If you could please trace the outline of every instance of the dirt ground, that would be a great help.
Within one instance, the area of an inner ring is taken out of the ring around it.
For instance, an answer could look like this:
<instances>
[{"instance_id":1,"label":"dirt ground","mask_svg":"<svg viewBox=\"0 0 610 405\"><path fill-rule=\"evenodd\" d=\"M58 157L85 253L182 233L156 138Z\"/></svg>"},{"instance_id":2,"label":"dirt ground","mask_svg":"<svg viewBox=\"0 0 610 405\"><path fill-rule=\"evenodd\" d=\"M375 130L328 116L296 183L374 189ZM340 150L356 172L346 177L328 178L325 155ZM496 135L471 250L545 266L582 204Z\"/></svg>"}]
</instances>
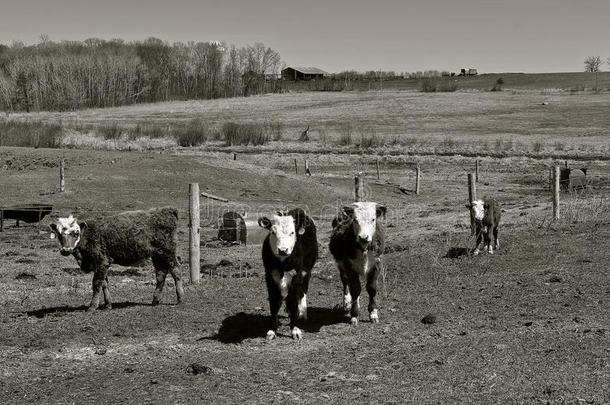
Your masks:
<instances>
[{"instance_id":1,"label":"dirt ground","mask_svg":"<svg viewBox=\"0 0 610 405\"><path fill-rule=\"evenodd\" d=\"M473 170L473 159L458 157L396 157L383 159L379 181L371 157L359 155L309 156L314 176L294 175L293 155L266 154L240 155L237 162L227 153L142 153L4 148L0 150L0 206L28 202L53 204L56 216L72 212L79 217L173 204L180 210L179 254L183 259L182 272L188 281L188 183L198 182L203 191L228 198L231 204L202 202L202 281L198 286L187 283L185 303L176 306L172 282L165 289L162 305L151 307L154 279L152 266L111 268L110 284L115 308L85 313L91 293L91 276L80 272L74 259L59 256L57 242L49 239L48 217L40 224L17 226L9 220L0 236L0 398L2 403L403 403L610 403L610 212L607 162L569 162L588 166L590 187L584 195L562 195L562 221L551 222L547 170L552 161L523 158L482 159L478 192L495 196L504 206L499 252L472 257L460 253L469 246L466 173ZM218 213L230 209L246 210L249 218L294 205L308 208L318 226L321 257L314 268L308 300L308 320L303 341L291 340L285 316L277 340L266 342L268 307L259 245L224 246L215 240ZM367 198L388 205L386 271L380 290L380 324L370 324L365 310L357 327L347 324L339 308L342 287L327 248L331 220L338 204L351 201L354 172L365 171ZM57 193L58 161L66 158L66 193ZM422 167L422 194L413 194L413 164Z\"/></svg>"}]
</instances>

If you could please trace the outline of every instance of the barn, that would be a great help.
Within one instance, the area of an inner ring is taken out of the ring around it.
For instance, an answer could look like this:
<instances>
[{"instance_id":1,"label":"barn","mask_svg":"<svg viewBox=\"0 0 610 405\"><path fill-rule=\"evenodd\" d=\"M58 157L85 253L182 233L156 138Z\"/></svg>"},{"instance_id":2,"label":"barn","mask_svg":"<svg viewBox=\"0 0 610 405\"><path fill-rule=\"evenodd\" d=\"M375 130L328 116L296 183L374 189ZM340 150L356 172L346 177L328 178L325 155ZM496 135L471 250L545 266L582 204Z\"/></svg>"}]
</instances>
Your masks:
<instances>
[{"instance_id":1,"label":"barn","mask_svg":"<svg viewBox=\"0 0 610 405\"><path fill-rule=\"evenodd\" d=\"M281 75L284 80L293 80L291 81L308 80L321 79L328 75L328 73L318 68L314 67L287 67L281 71Z\"/></svg>"}]
</instances>

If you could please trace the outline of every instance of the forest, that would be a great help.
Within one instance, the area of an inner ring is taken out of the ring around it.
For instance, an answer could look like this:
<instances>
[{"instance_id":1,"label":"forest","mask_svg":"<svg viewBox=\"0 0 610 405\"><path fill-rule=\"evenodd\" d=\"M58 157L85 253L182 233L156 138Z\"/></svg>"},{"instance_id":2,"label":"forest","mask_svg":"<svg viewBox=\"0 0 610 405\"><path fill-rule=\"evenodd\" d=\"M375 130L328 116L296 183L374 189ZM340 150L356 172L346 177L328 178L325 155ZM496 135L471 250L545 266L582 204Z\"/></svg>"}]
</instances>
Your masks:
<instances>
[{"instance_id":1,"label":"forest","mask_svg":"<svg viewBox=\"0 0 610 405\"><path fill-rule=\"evenodd\" d=\"M89 39L82 41L67 41L53 42L43 36L38 44L27 46L17 41L9 46L0 44L0 109L6 111L39 111L46 110L63 111L87 108L110 107L139 103L194 99L208 99L243 96L280 91L281 81L265 80L270 75L279 73L282 63L279 53L261 43L240 47L216 41L206 42L168 43L157 38L149 38L143 41Z\"/></svg>"}]
</instances>

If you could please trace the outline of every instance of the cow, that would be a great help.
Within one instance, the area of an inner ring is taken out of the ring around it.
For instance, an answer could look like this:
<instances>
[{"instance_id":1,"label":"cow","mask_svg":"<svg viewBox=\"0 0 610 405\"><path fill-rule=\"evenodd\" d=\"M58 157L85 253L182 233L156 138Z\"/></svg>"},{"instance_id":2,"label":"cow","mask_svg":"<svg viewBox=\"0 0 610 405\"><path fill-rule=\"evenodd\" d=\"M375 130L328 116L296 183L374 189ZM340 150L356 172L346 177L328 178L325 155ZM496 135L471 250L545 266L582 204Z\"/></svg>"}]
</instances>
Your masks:
<instances>
[{"instance_id":1,"label":"cow","mask_svg":"<svg viewBox=\"0 0 610 405\"><path fill-rule=\"evenodd\" d=\"M178 262L176 254L176 236L178 220L178 211L174 208L167 207L143 211L131 211L88 221L80 221L72 215L60 218L50 225L53 237L57 237L61 245L60 252L63 256L74 256L82 271L93 274L92 288L94 293L87 311L95 311L98 307L100 295L102 290L107 310L112 308L107 276L109 267L114 264L125 266L139 263L143 260L150 258L156 271L156 287L153 297L152 305L158 305L168 272L174 278L178 304L182 301L184 293L180 272L176 269Z\"/></svg>"},{"instance_id":2,"label":"cow","mask_svg":"<svg viewBox=\"0 0 610 405\"><path fill-rule=\"evenodd\" d=\"M501 217L501 208L499 203L491 197L483 197L485 198L476 200L466 206L471 212L472 217L474 221L474 233L476 237L476 243L471 253L477 256L480 252L478 248L483 238L484 240L484 248L491 254L499 248L498 229ZM492 236L494 241L494 244L492 248Z\"/></svg>"},{"instance_id":3,"label":"cow","mask_svg":"<svg viewBox=\"0 0 610 405\"><path fill-rule=\"evenodd\" d=\"M286 212L279 212L271 217L259 217L258 222L259 226L269 231L262 245L262 257L265 270L265 277L270 307L270 327L266 335L267 341L275 338L279 324L278 313L284 301L290 318L291 335L293 339L303 339L302 327L307 317L307 295L311 271L318 257L318 247L315 223L300 207Z\"/></svg>"},{"instance_id":4,"label":"cow","mask_svg":"<svg viewBox=\"0 0 610 405\"><path fill-rule=\"evenodd\" d=\"M387 207L374 202L356 202L349 206L343 207L339 214L333 220L329 249L338 267L343 287L343 298L344 310L352 325L357 325L359 313L359 300L362 287L362 281L366 279L366 288L369 298L368 308L370 321L376 324L379 320L379 314L375 300L378 276L383 267L382 256L384 251L385 235L385 228L379 217L385 218Z\"/></svg>"}]
</instances>

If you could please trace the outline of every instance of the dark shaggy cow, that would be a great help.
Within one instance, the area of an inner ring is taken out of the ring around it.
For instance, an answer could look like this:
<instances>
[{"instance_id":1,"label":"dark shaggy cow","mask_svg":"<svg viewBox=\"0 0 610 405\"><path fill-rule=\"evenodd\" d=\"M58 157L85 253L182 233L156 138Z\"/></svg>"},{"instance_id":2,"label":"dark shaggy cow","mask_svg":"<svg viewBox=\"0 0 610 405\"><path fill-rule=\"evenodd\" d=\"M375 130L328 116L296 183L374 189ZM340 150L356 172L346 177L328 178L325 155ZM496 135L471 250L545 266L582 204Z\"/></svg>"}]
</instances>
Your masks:
<instances>
[{"instance_id":1,"label":"dark shaggy cow","mask_svg":"<svg viewBox=\"0 0 610 405\"><path fill-rule=\"evenodd\" d=\"M290 325L292 338L301 340L303 323L307 317L307 294L311 271L318 257L318 248L315 223L308 217L302 209L294 209L286 213L279 213L271 218L261 217L258 221L259 225L270 231L263 243L262 250L262 257L265 269L265 277L269 298L271 318L270 327L266 338L270 340L275 338L278 326L278 313L284 299L290 318Z\"/></svg>"},{"instance_id":2,"label":"dark shaggy cow","mask_svg":"<svg viewBox=\"0 0 610 405\"><path fill-rule=\"evenodd\" d=\"M382 260L382 255L384 251L384 226L378 219L386 214L386 207L373 202L357 202L348 207L344 207L341 212L333 221L333 227L329 247L338 267L344 291L344 308L352 324L357 324L359 313L359 300L362 287L362 279L366 280L366 289L369 296L369 304L368 308L370 320L375 323L379 320L378 310L376 305L375 298L377 291L377 279L383 265Z\"/></svg>"},{"instance_id":3,"label":"dark shaggy cow","mask_svg":"<svg viewBox=\"0 0 610 405\"><path fill-rule=\"evenodd\" d=\"M485 197L481 200L476 200L471 204L466 204L467 208L472 211L472 215L474 218L474 227L476 239L476 244L471 252L476 255L480 252L478 248L483 238L484 240L484 246L491 255L495 249L499 249L498 229L501 217L501 208L499 203L492 198ZM495 242L493 248L491 244L492 236Z\"/></svg>"},{"instance_id":4,"label":"dark shaggy cow","mask_svg":"<svg viewBox=\"0 0 610 405\"><path fill-rule=\"evenodd\" d=\"M178 216L177 210L173 208L162 208L146 211L132 211L81 223L75 217L60 218L49 226L61 244L60 253L65 256L73 255L84 272L93 272L93 296L88 311L97 310L100 294L103 290L106 307L110 309L112 305L108 284L107 272L111 264L126 266L135 264L150 257L156 272L156 289L153 296L153 305L158 305L168 271L175 281L177 299L180 304L183 297L183 287L180 274L177 270L176 239Z\"/></svg>"}]
</instances>

